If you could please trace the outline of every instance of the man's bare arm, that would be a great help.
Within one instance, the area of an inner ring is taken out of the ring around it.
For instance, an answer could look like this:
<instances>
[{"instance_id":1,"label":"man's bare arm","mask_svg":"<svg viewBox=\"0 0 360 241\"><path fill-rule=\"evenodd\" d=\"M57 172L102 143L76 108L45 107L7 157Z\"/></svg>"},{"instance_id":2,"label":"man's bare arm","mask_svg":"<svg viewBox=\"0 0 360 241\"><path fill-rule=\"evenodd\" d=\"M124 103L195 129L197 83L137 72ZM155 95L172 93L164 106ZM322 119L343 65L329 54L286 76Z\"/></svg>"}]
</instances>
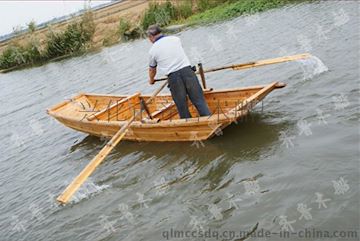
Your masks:
<instances>
[{"instance_id":1,"label":"man's bare arm","mask_svg":"<svg viewBox=\"0 0 360 241\"><path fill-rule=\"evenodd\" d=\"M157 71L156 68L154 68L150 67L149 70L149 82L152 86L155 82L155 79L154 79L156 75Z\"/></svg>"}]
</instances>

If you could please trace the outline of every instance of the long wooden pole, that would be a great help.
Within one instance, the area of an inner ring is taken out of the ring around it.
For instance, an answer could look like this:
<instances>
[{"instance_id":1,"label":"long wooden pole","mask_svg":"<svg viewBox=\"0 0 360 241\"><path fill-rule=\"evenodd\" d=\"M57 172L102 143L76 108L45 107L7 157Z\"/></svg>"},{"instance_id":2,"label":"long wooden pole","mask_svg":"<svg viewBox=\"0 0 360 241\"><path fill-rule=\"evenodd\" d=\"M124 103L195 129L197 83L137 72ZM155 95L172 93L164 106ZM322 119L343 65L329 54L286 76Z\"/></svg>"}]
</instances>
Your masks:
<instances>
[{"instance_id":1,"label":"long wooden pole","mask_svg":"<svg viewBox=\"0 0 360 241\"><path fill-rule=\"evenodd\" d=\"M140 115L141 111L134 115L133 115L127 123L120 128L120 129L110 140L94 158L90 162L63 192L57 199L57 201L63 204L67 203L73 195L94 171L96 168L106 157L112 150L122 139L125 135L128 129L132 123L136 118L136 117ZM164 83L160 88L156 90L152 96L146 101L146 104L149 104L161 91L168 83Z\"/></svg>"},{"instance_id":2,"label":"long wooden pole","mask_svg":"<svg viewBox=\"0 0 360 241\"><path fill-rule=\"evenodd\" d=\"M197 71L199 72L203 87L203 89L204 89L208 88L206 86L206 82L204 72L202 63L199 63L198 66L199 70Z\"/></svg>"},{"instance_id":3,"label":"long wooden pole","mask_svg":"<svg viewBox=\"0 0 360 241\"><path fill-rule=\"evenodd\" d=\"M203 73L215 72L216 71L228 69L238 70L250 68L263 66L273 64L281 63L298 60L310 58L311 54L307 53L303 53L303 54L294 55L275 58L269 59L261 60L250 62L232 65L215 68L208 69L203 71ZM160 81L167 80L167 78L161 78L154 81ZM195 74L200 74L198 70Z\"/></svg>"}]
</instances>

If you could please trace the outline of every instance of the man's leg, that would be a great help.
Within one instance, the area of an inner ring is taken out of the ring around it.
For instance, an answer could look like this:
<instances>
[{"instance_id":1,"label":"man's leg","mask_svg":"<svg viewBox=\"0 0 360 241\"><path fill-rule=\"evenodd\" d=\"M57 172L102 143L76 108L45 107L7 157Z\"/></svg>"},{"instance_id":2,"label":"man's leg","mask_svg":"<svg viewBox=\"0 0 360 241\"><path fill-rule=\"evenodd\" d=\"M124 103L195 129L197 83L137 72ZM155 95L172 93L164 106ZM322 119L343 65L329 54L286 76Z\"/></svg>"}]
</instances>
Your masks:
<instances>
[{"instance_id":1,"label":"man's leg","mask_svg":"<svg viewBox=\"0 0 360 241\"><path fill-rule=\"evenodd\" d=\"M190 67L188 68L182 69L181 73L186 87L186 91L192 103L193 103L197 110L200 116L207 116L211 115L211 113L205 99L203 91L201 86L200 85L196 75Z\"/></svg>"},{"instance_id":2,"label":"man's leg","mask_svg":"<svg viewBox=\"0 0 360 241\"><path fill-rule=\"evenodd\" d=\"M183 81L181 80L181 76L179 72L175 72L170 75L168 81L172 97L176 105L180 118L191 118L191 115L188 108L187 99L186 88Z\"/></svg>"}]
</instances>

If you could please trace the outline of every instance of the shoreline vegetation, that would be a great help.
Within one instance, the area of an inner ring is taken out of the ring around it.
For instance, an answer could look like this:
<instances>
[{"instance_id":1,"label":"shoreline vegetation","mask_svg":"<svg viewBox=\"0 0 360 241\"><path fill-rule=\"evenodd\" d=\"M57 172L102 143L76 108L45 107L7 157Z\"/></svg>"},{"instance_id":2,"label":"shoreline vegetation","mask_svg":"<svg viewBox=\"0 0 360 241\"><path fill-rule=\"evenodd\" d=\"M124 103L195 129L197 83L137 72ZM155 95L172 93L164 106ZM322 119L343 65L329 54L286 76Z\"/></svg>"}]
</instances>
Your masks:
<instances>
[{"instance_id":1,"label":"shoreline vegetation","mask_svg":"<svg viewBox=\"0 0 360 241\"><path fill-rule=\"evenodd\" d=\"M190 0L172 1L169 0L165 1L151 1L143 13L141 13L140 19L133 20L126 18L120 17L117 22L117 29L105 35L100 45L94 43L94 36L96 25L94 18L94 12L90 9L86 9L79 19L71 20L64 29L58 30L48 26L45 39L40 39L33 33L37 30L34 22L28 23L28 32L25 41L21 44L15 41L11 41L0 54L0 73L4 73L24 68L43 65L47 63L64 59L96 51L104 47L145 37L145 32L148 26L153 24L157 24L170 31L171 27L175 25L182 26L191 26L207 24L228 20L243 15L249 15L275 8L282 7L291 4L303 2L307 0ZM175 30L180 29L175 26Z\"/></svg>"}]
</instances>

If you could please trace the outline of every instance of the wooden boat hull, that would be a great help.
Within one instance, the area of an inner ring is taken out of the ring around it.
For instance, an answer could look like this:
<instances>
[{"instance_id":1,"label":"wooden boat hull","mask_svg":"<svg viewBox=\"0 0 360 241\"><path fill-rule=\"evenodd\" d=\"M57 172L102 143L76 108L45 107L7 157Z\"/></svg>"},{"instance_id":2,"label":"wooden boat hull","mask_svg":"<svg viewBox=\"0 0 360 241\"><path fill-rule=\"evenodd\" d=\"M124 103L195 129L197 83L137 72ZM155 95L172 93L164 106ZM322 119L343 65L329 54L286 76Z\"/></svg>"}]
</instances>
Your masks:
<instances>
[{"instance_id":1,"label":"wooden boat hull","mask_svg":"<svg viewBox=\"0 0 360 241\"><path fill-rule=\"evenodd\" d=\"M147 106L155 120L148 119L145 113L137 120L132 123L124 138L125 140L136 141L199 141L206 140L214 136L223 133L220 131L227 126L243 117L258 103L268 94L274 89L285 87L283 83L274 82L268 85L226 90L218 90L214 91L210 90L205 91L205 97L213 115L204 117L198 117L196 110L189 101L189 108L191 113L194 118L186 119L179 119L177 113L175 104L173 103L170 95L163 95L156 97L154 103ZM140 111L141 106L140 102L141 98L146 99L150 97L146 95L142 96L138 94L131 96L87 94L83 93L78 95L70 100L65 101L47 110L49 115L53 117L61 123L70 128L88 134L101 137L111 137L119 130L136 111Z\"/></svg>"}]
</instances>

